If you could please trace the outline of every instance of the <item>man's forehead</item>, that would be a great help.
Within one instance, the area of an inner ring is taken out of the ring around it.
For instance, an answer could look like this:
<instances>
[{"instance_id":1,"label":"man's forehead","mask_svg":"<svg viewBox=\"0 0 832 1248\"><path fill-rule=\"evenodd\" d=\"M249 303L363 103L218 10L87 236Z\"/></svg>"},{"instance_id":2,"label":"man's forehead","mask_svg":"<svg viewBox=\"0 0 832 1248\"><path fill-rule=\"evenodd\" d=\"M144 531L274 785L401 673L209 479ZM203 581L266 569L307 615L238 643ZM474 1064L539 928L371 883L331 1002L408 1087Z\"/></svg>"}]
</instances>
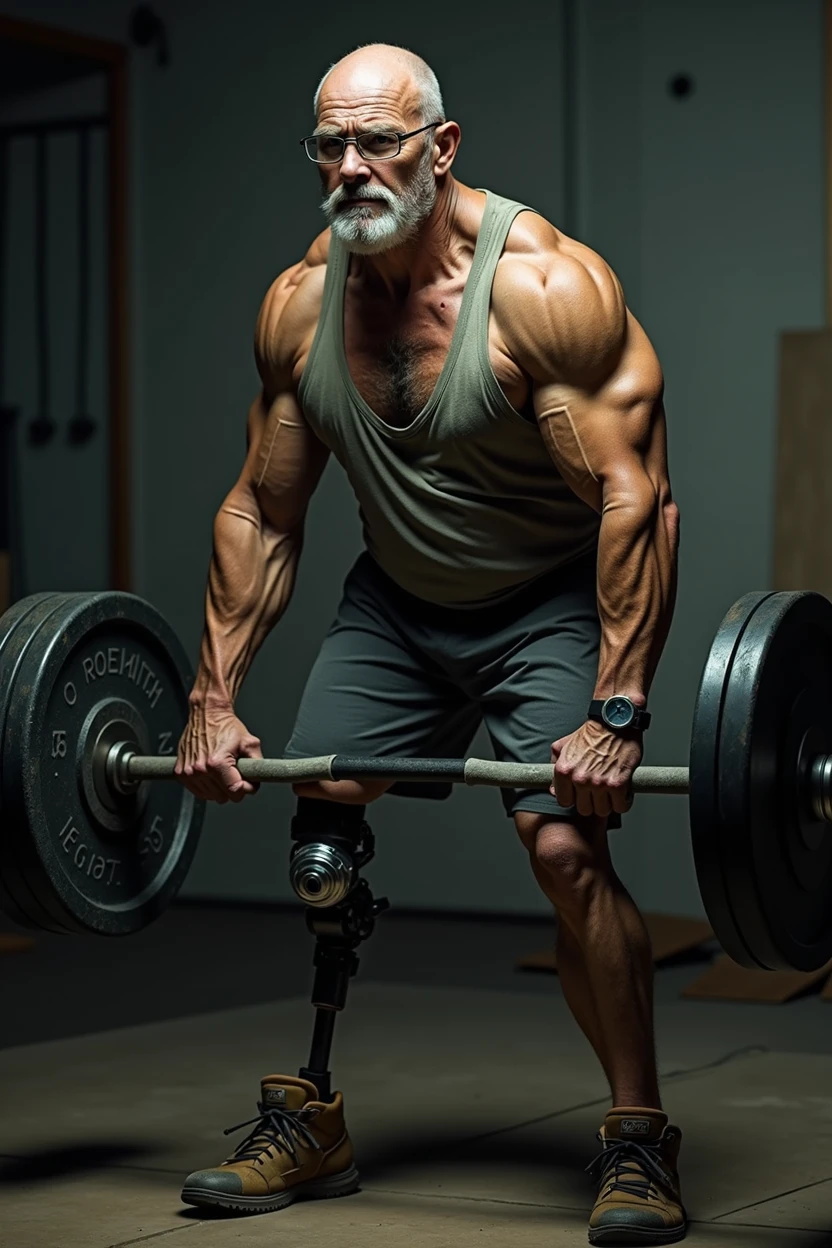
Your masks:
<instances>
[{"instance_id":1,"label":"man's forehead","mask_svg":"<svg viewBox=\"0 0 832 1248\"><path fill-rule=\"evenodd\" d=\"M366 107L353 109L320 109L320 119L315 129L315 133L340 133L352 130L375 130L380 129L399 130L404 123L399 110Z\"/></svg>"},{"instance_id":2,"label":"man's forehead","mask_svg":"<svg viewBox=\"0 0 832 1248\"><path fill-rule=\"evenodd\" d=\"M325 113L352 114L368 110L400 114L416 102L417 93L411 72L399 63L357 62L353 64L338 65L330 74L323 85L319 101L319 110L322 120Z\"/></svg>"}]
</instances>

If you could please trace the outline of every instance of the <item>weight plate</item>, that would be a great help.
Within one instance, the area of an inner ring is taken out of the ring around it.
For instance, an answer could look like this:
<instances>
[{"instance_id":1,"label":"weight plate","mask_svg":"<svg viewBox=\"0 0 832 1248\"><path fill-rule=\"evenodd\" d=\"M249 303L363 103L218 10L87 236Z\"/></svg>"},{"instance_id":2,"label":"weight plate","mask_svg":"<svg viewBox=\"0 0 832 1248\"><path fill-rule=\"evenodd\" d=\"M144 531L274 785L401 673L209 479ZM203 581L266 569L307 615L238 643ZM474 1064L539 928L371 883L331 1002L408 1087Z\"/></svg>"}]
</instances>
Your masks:
<instances>
[{"instance_id":1,"label":"weight plate","mask_svg":"<svg viewBox=\"0 0 832 1248\"><path fill-rule=\"evenodd\" d=\"M813 971L832 959L832 838L826 825L812 811L808 769L816 756L832 753L832 729L826 712L832 698L832 603L818 593L775 593L756 611L740 641L726 692L720 746L720 770L724 825L729 833L726 857L727 878L745 941L756 962L764 968Z\"/></svg>"},{"instance_id":2,"label":"weight plate","mask_svg":"<svg viewBox=\"0 0 832 1248\"><path fill-rule=\"evenodd\" d=\"M724 950L740 965L757 967L757 963L746 945L734 911L723 862L724 838L721 819L719 757L720 734L725 693L739 640L758 607L771 595L765 593L748 593L732 606L720 623L703 670L693 720L689 760L689 814L693 853L699 889L708 918Z\"/></svg>"},{"instance_id":3,"label":"weight plate","mask_svg":"<svg viewBox=\"0 0 832 1248\"><path fill-rule=\"evenodd\" d=\"M26 645L20 645L24 627L14 630L8 652L19 649L3 735L3 822L11 825L18 866L18 880L62 929L117 936L141 929L163 912L181 886L196 848L205 807L176 782L143 782L133 794L116 794L106 782L104 759L115 738L131 738L140 752L172 754L187 717L191 675L181 644L162 616L141 599L124 593L106 592L65 597L42 619L36 611L28 617Z\"/></svg>"},{"instance_id":4,"label":"weight plate","mask_svg":"<svg viewBox=\"0 0 832 1248\"><path fill-rule=\"evenodd\" d=\"M29 639L51 612L68 595L47 592L31 595L17 602L0 617L0 755L1 759L7 711L21 656ZM20 869L15 821L5 816L2 786L0 782L0 908L19 924L63 933L66 929L44 909L33 893L25 875Z\"/></svg>"},{"instance_id":5,"label":"weight plate","mask_svg":"<svg viewBox=\"0 0 832 1248\"><path fill-rule=\"evenodd\" d=\"M832 841L828 826L813 813L809 783L810 764L819 755L832 753L832 729L826 711L832 696L832 603L818 593L773 593L737 604L742 621L731 647L728 629L716 648L730 652L721 680L717 732L706 748L701 723L695 723L696 751L708 753L715 764L711 782L717 801L713 826L705 828L698 773L691 772L692 830L706 909L727 952L744 966L814 971L832 959Z\"/></svg>"}]
</instances>

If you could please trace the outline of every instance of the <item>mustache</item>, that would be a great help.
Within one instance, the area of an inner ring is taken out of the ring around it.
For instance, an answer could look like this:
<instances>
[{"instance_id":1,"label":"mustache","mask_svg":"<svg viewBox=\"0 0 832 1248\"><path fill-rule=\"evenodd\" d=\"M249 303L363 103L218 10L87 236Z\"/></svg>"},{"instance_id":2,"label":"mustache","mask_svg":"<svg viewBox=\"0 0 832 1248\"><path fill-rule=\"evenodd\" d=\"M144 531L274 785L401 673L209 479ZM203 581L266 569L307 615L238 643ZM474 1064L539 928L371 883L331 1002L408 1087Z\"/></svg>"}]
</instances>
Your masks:
<instances>
[{"instance_id":1,"label":"mustache","mask_svg":"<svg viewBox=\"0 0 832 1248\"><path fill-rule=\"evenodd\" d=\"M336 208L343 204L350 205L363 202L383 202L389 204L392 197L390 193L378 188L367 188L350 194L342 187L338 187L325 201L327 207Z\"/></svg>"}]
</instances>

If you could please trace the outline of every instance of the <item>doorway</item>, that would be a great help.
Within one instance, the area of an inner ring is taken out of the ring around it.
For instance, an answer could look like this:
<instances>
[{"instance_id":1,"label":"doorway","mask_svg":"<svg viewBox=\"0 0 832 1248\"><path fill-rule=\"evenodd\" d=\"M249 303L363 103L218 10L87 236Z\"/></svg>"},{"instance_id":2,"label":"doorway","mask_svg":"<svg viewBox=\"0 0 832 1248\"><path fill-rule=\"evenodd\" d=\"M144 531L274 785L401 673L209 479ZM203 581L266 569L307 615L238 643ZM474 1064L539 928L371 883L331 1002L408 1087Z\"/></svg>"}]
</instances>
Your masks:
<instances>
[{"instance_id":1,"label":"doorway","mask_svg":"<svg viewBox=\"0 0 832 1248\"><path fill-rule=\"evenodd\" d=\"M130 498L127 187L127 47L52 27L0 16L0 611L17 598L41 590L129 589L131 584L131 502Z\"/></svg>"}]
</instances>

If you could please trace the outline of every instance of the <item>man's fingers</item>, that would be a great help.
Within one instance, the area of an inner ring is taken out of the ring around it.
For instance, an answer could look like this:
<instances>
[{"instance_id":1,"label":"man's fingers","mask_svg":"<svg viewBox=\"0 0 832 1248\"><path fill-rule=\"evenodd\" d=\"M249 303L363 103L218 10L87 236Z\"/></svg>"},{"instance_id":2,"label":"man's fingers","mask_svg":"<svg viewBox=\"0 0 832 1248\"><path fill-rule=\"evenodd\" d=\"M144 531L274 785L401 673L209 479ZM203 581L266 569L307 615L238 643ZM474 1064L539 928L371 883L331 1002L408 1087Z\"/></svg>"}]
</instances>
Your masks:
<instances>
[{"instance_id":1,"label":"man's fingers","mask_svg":"<svg viewBox=\"0 0 832 1248\"><path fill-rule=\"evenodd\" d=\"M247 736L241 743L241 758L262 759L263 755L260 740L253 736ZM259 782L248 781L240 777L239 790L241 797L256 793L260 786Z\"/></svg>"},{"instance_id":2,"label":"man's fingers","mask_svg":"<svg viewBox=\"0 0 832 1248\"><path fill-rule=\"evenodd\" d=\"M612 785L609 790L613 812L620 814L626 814L630 809L633 802L633 796L630 779L625 782Z\"/></svg>"},{"instance_id":3,"label":"man's fingers","mask_svg":"<svg viewBox=\"0 0 832 1248\"><path fill-rule=\"evenodd\" d=\"M206 800L224 803L229 800L229 794L222 773L211 759L200 758L193 764L194 774L198 776Z\"/></svg>"},{"instance_id":4,"label":"man's fingers","mask_svg":"<svg viewBox=\"0 0 832 1248\"><path fill-rule=\"evenodd\" d=\"M567 770L560 770L559 765L556 764L553 784L554 794L560 805L567 808L575 806L575 788L572 777L571 772Z\"/></svg>"},{"instance_id":5,"label":"man's fingers","mask_svg":"<svg viewBox=\"0 0 832 1248\"><path fill-rule=\"evenodd\" d=\"M608 817L612 808L610 792L605 781L594 778L590 778L587 783L590 808L589 813L602 817Z\"/></svg>"},{"instance_id":6,"label":"man's fingers","mask_svg":"<svg viewBox=\"0 0 832 1248\"><path fill-rule=\"evenodd\" d=\"M208 763L209 770L213 772L218 786L225 799L236 803L242 800L249 793L253 792L253 786L242 777L237 766L237 760L229 754L223 754L209 758Z\"/></svg>"}]
</instances>

